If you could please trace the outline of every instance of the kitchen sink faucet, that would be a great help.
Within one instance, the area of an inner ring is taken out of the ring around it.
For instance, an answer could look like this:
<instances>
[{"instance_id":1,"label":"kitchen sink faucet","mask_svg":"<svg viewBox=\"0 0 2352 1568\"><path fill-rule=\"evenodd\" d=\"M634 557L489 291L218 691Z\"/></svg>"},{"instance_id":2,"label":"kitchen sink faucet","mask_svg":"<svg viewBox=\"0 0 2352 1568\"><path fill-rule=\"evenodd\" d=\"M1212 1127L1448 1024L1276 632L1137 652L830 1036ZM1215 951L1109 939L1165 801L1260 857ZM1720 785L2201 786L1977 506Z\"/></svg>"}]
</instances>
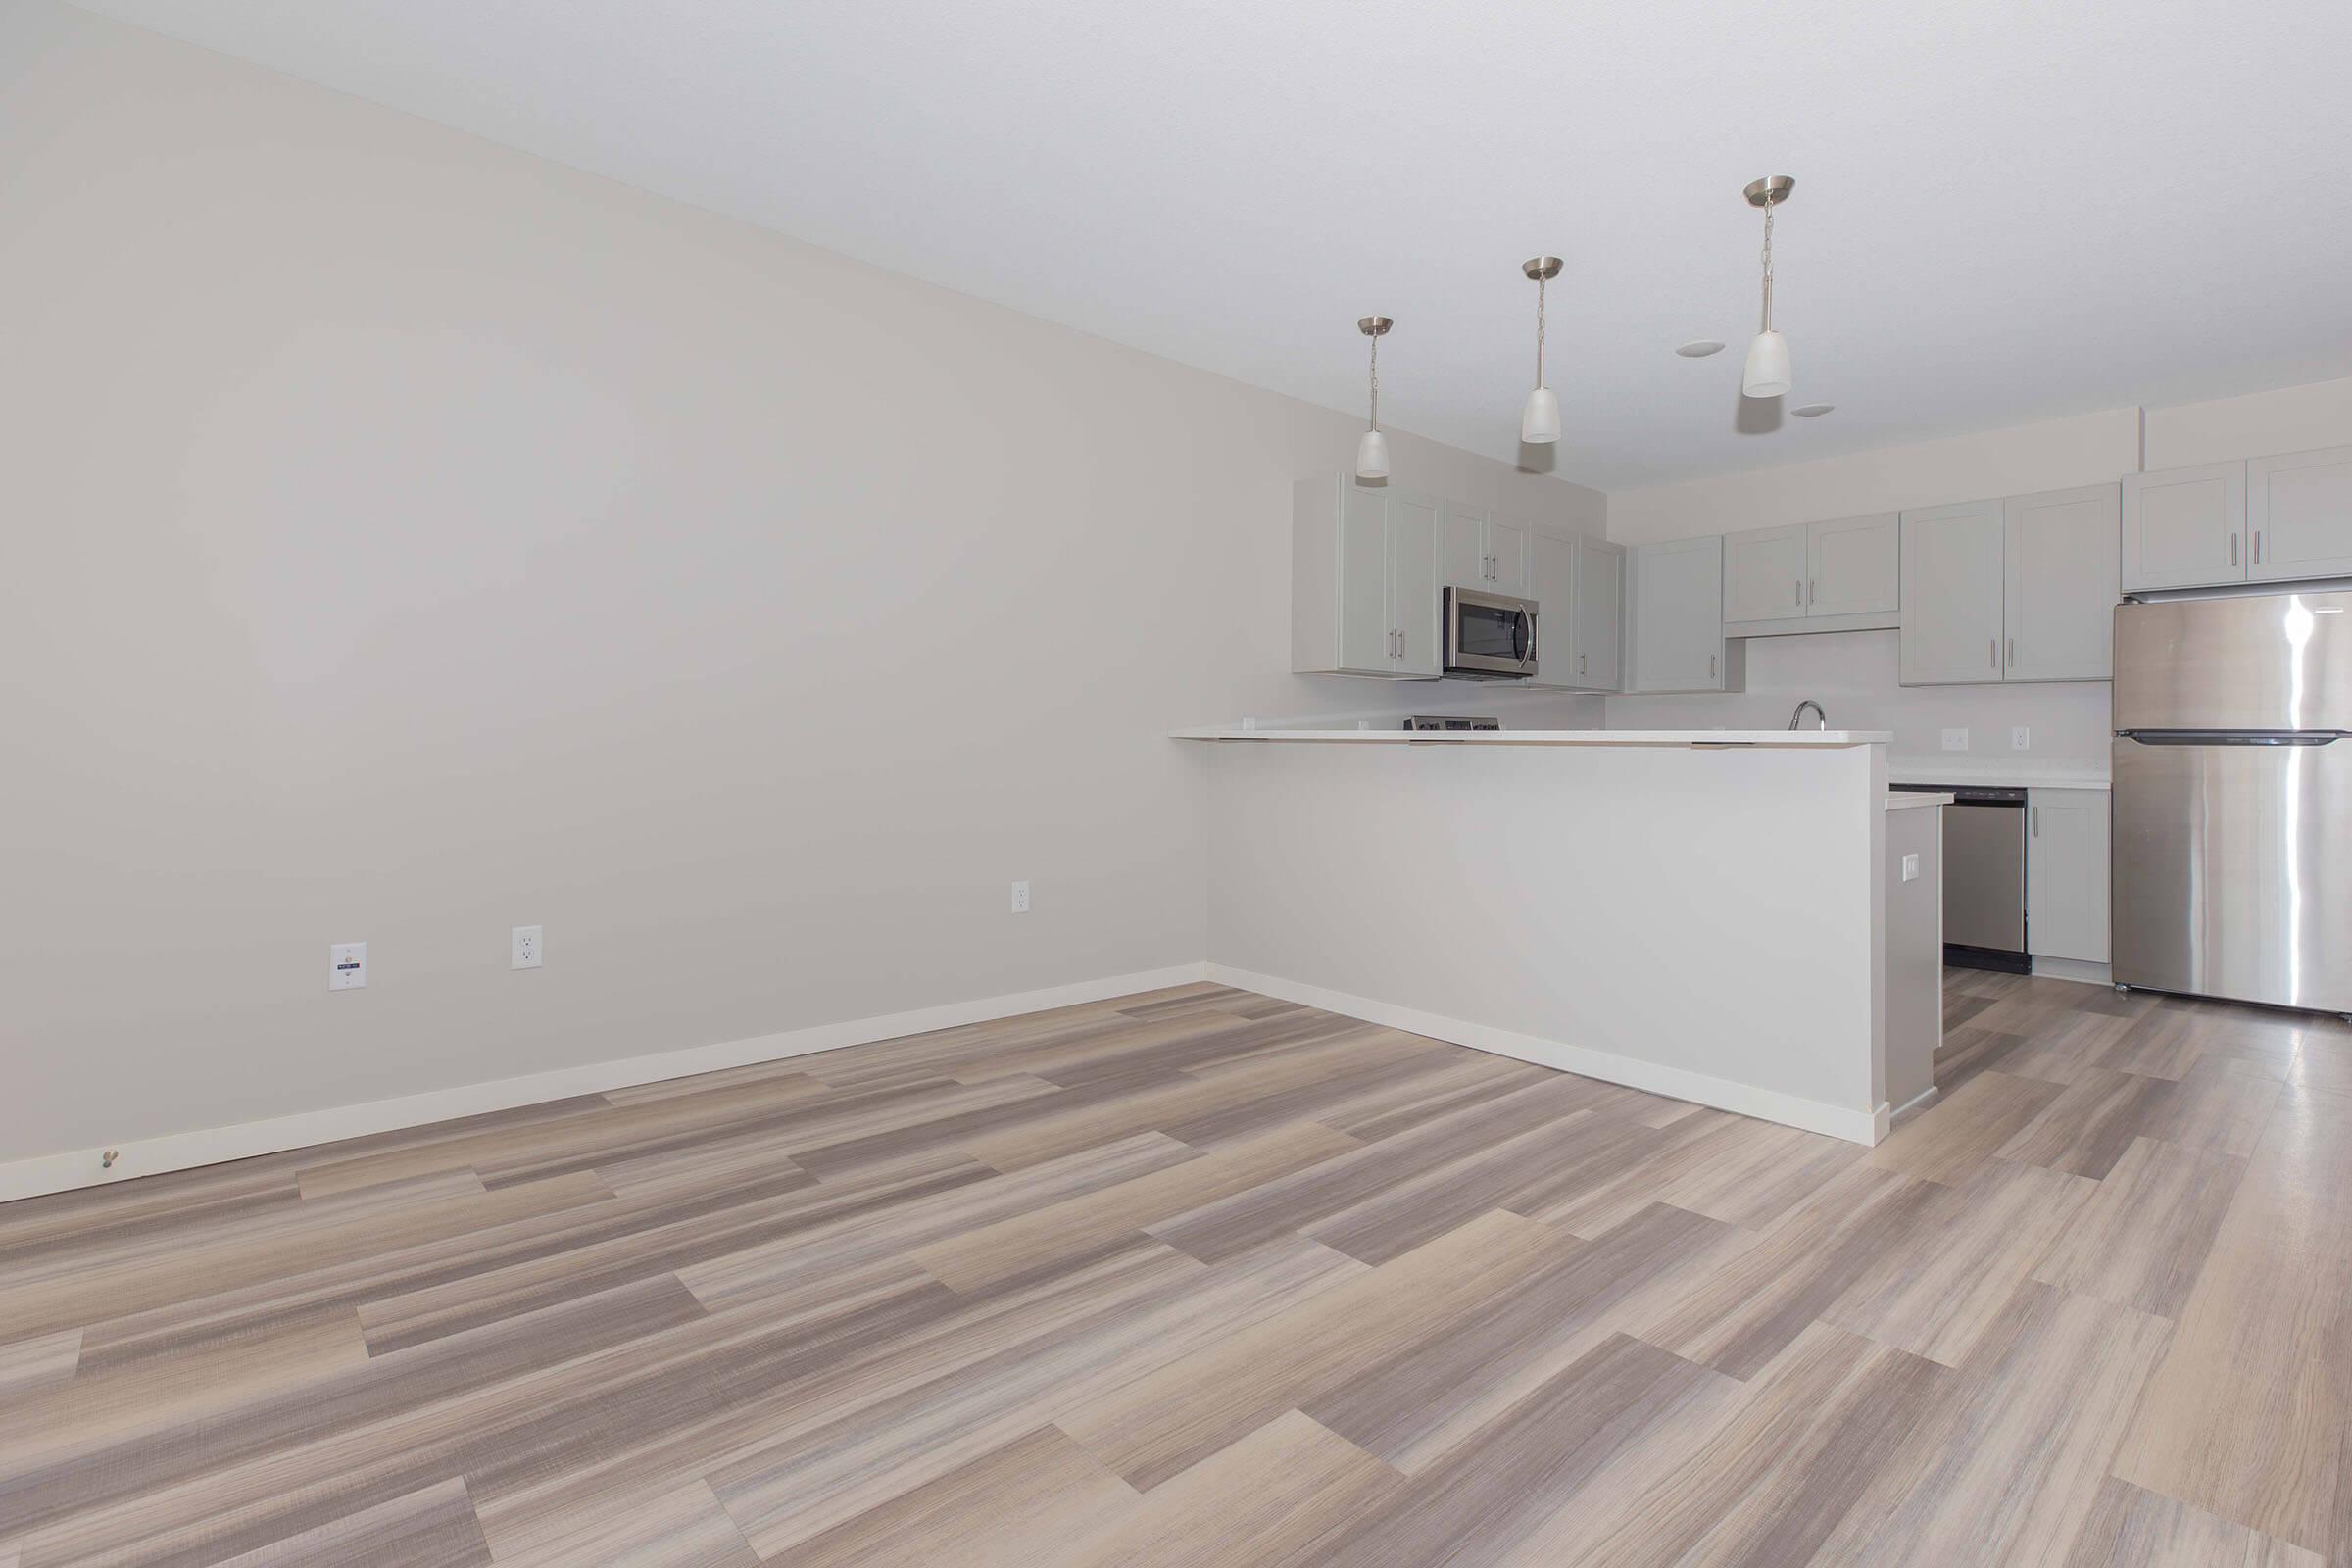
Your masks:
<instances>
[{"instance_id":1,"label":"kitchen sink faucet","mask_svg":"<svg viewBox=\"0 0 2352 1568\"><path fill-rule=\"evenodd\" d=\"M1826 711L1819 703L1811 699L1805 699L1796 706L1787 727L1792 731L1797 729L1804 710L1809 708L1814 711L1817 717L1817 729L1827 730Z\"/></svg>"}]
</instances>

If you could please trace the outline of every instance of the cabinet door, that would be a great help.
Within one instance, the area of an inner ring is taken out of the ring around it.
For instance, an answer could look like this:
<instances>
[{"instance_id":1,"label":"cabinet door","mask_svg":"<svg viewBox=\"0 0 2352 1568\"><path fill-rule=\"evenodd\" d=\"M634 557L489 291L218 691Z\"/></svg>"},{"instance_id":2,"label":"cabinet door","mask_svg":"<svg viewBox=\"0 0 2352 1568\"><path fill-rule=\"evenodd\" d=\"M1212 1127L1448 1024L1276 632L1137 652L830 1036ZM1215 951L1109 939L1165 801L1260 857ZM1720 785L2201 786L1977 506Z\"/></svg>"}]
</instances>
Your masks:
<instances>
[{"instance_id":1,"label":"cabinet door","mask_svg":"<svg viewBox=\"0 0 2352 1568\"><path fill-rule=\"evenodd\" d=\"M1464 507L1449 502L1445 505L1443 554L1444 585L1486 590L1489 586L1486 548L1486 515L1482 511Z\"/></svg>"},{"instance_id":2,"label":"cabinet door","mask_svg":"<svg viewBox=\"0 0 2352 1568\"><path fill-rule=\"evenodd\" d=\"M1723 686L1722 591L1722 539L1713 536L1639 546L1632 557L1633 601L1630 623L1633 652L1629 690L1651 692L1714 690Z\"/></svg>"},{"instance_id":3,"label":"cabinet door","mask_svg":"<svg viewBox=\"0 0 2352 1568\"><path fill-rule=\"evenodd\" d=\"M1723 620L1733 622L1795 619L1805 616L1806 528L1800 525L1725 534L1722 546Z\"/></svg>"},{"instance_id":4,"label":"cabinet door","mask_svg":"<svg viewBox=\"0 0 2352 1568\"><path fill-rule=\"evenodd\" d=\"M2105 790L2034 789L2029 791L2028 885L2028 947L2033 955L2103 963L2109 961L2109 797Z\"/></svg>"},{"instance_id":5,"label":"cabinet door","mask_svg":"<svg viewBox=\"0 0 2352 1568\"><path fill-rule=\"evenodd\" d=\"M2124 591L2239 582L2245 578L2246 463L2232 462L2126 476L2122 481L2120 583Z\"/></svg>"},{"instance_id":6,"label":"cabinet door","mask_svg":"<svg viewBox=\"0 0 2352 1568\"><path fill-rule=\"evenodd\" d=\"M1578 684L1574 672L1576 587L1576 540L1534 531L1528 538L1529 594L1538 604L1538 674L1529 684L1548 688L1571 688Z\"/></svg>"},{"instance_id":7,"label":"cabinet door","mask_svg":"<svg viewBox=\"0 0 2352 1568\"><path fill-rule=\"evenodd\" d=\"M1494 592L1515 597L1529 597L1528 548L1531 530L1521 524L1490 514L1487 530L1487 552L1490 571L1489 586Z\"/></svg>"},{"instance_id":8,"label":"cabinet door","mask_svg":"<svg viewBox=\"0 0 2352 1568\"><path fill-rule=\"evenodd\" d=\"M2113 612L2120 597L2117 578L2119 489L2113 484L2007 499L2003 504L2005 568L2003 668L2007 680L2103 680L2111 678Z\"/></svg>"},{"instance_id":9,"label":"cabinet door","mask_svg":"<svg viewBox=\"0 0 2352 1568\"><path fill-rule=\"evenodd\" d=\"M1580 688L1613 691L1619 689L1625 553L1623 547L1581 537L1574 542L1573 683Z\"/></svg>"},{"instance_id":10,"label":"cabinet door","mask_svg":"<svg viewBox=\"0 0 2352 1568\"><path fill-rule=\"evenodd\" d=\"M1807 612L1814 616L1895 612L1899 605L1899 513L1812 523L1806 527L1807 583L1806 592Z\"/></svg>"},{"instance_id":11,"label":"cabinet door","mask_svg":"<svg viewBox=\"0 0 2352 1568\"><path fill-rule=\"evenodd\" d=\"M2246 465L2246 519L2250 532L2248 579L2267 580L2352 574L2352 446L2251 460Z\"/></svg>"},{"instance_id":12,"label":"cabinet door","mask_svg":"<svg viewBox=\"0 0 2352 1568\"><path fill-rule=\"evenodd\" d=\"M1389 567L1388 492L1348 483L1343 485L1338 569L1339 668L1354 672L1386 672L1395 663L1394 626L1389 617L1387 591Z\"/></svg>"},{"instance_id":13,"label":"cabinet door","mask_svg":"<svg viewBox=\"0 0 2352 1568\"><path fill-rule=\"evenodd\" d=\"M2003 589L2003 510L1999 500L1903 512L1900 515L1901 581L1900 682L1906 685L1997 682L2002 679Z\"/></svg>"},{"instance_id":14,"label":"cabinet door","mask_svg":"<svg viewBox=\"0 0 2352 1568\"><path fill-rule=\"evenodd\" d=\"M1388 591L1390 625L1396 630L1397 654L1391 666L1398 673L1434 677L1441 673L1442 651L1439 646L1441 508L1435 500L1408 492L1390 493Z\"/></svg>"}]
</instances>

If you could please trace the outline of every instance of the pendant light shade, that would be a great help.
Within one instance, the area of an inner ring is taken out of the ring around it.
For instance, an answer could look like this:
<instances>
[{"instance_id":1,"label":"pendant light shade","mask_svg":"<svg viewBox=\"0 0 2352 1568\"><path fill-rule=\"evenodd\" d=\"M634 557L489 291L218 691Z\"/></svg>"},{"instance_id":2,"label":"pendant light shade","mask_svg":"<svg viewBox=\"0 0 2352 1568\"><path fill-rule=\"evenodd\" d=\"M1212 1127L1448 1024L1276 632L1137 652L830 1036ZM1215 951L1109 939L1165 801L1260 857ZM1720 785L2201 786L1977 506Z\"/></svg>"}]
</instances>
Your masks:
<instances>
[{"instance_id":1,"label":"pendant light shade","mask_svg":"<svg viewBox=\"0 0 2352 1568\"><path fill-rule=\"evenodd\" d=\"M1793 188L1792 176L1763 177L1748 184L1742 192L1748 202L1764 210L1765 221L1762 255L1762 303L1760 328L1749 347L1744 364L1741 391L1745 397L1761 399L1785 396L1792 387L1791 358L1786 338L1772 326L1774 273L1772 246L1775 208L1788 199Z\"/></svg>"},{"instance_id":2,"label":"pendant light shade","mask_svg":"<svg viewBox=\"0 0 2352 1568\"><path fill-rule=\"evenodd\" d=\"M1376 480L1388 478L1390 471L1388 444L1378 425L1378 396L1379 390L1377 357L1379 340L1394 326L1393 319L1379 315L1359 318L1357 329L1371 340L1370 382L1370 400L1368 428L1359 440L1354 472L1359 480Z\"/></svg>"},{"instance_id":3,"label":"pendant light shade","mask_svg":"<svg viewBox=\"0 0 2352 1568\"><path fill-rule=\"evenodd\" d=\"M1525 444L1555 444L1561 437L1561 419L1557 397L1545 384L1545 358L1546 301L1545 284L1560 273L1564 263L1555 256L1538 256L1523 263L1523 273L1538 283L1539 297L1536 385L1530 393L1523 410L1520 439Z\"/></svg>"},{"instance_id":4,"label":"pendant light shade","mask_svg":"<svg viewBox=\"0 0 2352 1568\"><path fill-rule=\"evenodd\" d=\"M1561 434L1561 416L1556 394L1546 387L1539 386L1530 392L1523 411L1520 437L1522 442L1530 444L1548 444L1558 442Z\"/></svg>"},{"instance_id":5,"label":"pendant light shade","mask_svg":"<svg viewBox=\"0 0 2352 1568\"><path fill-rule=\"evenodd\" d=\"M1787 339L1779 330L1767 329L1758 333L1751 342L1745 360L1742 382L1742 394L1751 398L1774 398L1786 395L1792 388L1791 364Z\"/></svg>"}]
</instances>

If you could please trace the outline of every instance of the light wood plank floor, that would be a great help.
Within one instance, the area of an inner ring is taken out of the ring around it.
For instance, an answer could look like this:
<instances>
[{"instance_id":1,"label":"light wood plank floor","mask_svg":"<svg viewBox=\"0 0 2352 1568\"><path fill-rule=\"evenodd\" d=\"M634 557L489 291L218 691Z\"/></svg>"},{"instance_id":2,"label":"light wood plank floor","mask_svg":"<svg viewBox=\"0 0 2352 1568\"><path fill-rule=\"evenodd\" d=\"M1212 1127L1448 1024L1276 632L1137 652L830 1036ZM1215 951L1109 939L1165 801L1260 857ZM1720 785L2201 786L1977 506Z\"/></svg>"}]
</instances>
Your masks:
<instances>
[{"instance_id":1,"label":"light wood plank floor","mask_svg":"<svg viewBox=\"0 0 2352 1568\"><path fill-rule=\"evenodd\" d=\"M2352 1563L2352 1034L2331 1021L1955 971L1940 1101L1871 1151L1201 985L0 1207L0 1564L2260 1564Z\"/></svg>"}]
</instances>

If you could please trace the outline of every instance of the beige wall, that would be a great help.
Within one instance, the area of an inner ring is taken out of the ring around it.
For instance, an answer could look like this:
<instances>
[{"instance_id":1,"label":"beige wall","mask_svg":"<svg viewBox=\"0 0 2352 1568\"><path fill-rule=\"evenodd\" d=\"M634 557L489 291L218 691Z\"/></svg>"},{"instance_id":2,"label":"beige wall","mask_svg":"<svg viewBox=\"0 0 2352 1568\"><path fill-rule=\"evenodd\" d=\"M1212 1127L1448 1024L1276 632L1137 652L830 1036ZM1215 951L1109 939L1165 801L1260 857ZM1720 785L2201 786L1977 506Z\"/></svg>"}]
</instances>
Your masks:
<instances>
[{"instance_id":1,"label":"beige wall","mask_svg":"<svg viewBox=\"0 0 2352 1568\"><path fill-rule=\"evenodd\" d=\"M1893 730L1893 758L1943 766L1954 760L1939 749L1945 727L1970 730L1969 771L2024 763L2105 769L2110 738L2109 686L2098 682L1901 688L1895 632L1871 632L1750 640L1745 693L1607 699L1610 727L1742 727L1783 724L1799 699L1815 697L1838 726ZM1610 496L1607 518L1611 538L1638 543L2115 481L2141 467L2141 411L2126 409ZM2144 411L2145 466L2149 470L2352 442L2352 380L2339 380L2239 397ZM2021 724L2031 731L2032 748L2022 757L2010 749L2010 731Z\"/></svg>"},{"instance_id":2,"label":"beige wall","mask_svg":"<svg viewBox=\"0 0 2352 1568\"><path fill-rule=\"evenodd\" d=\"M1287 675L1290 482L1348 463L1356 423L39 0L0 14L0 470L8 479L0 651L8 684L0 921L0 1161L1181 963L1206 955L1202 782L1166 730L1233 720L1497 708L1518 723L1596 722L1597 701ZM1398 481L1598 534L1600 495L1397 434ZM325 993L327 943L370 942L369 989ZM546 968L509 971L508 927L545 923ZM1004 913L1012 877L1033 879L1034 913ZM1357 354L1342 301L1332 352Z\"/></svg>"}]
</instances>

